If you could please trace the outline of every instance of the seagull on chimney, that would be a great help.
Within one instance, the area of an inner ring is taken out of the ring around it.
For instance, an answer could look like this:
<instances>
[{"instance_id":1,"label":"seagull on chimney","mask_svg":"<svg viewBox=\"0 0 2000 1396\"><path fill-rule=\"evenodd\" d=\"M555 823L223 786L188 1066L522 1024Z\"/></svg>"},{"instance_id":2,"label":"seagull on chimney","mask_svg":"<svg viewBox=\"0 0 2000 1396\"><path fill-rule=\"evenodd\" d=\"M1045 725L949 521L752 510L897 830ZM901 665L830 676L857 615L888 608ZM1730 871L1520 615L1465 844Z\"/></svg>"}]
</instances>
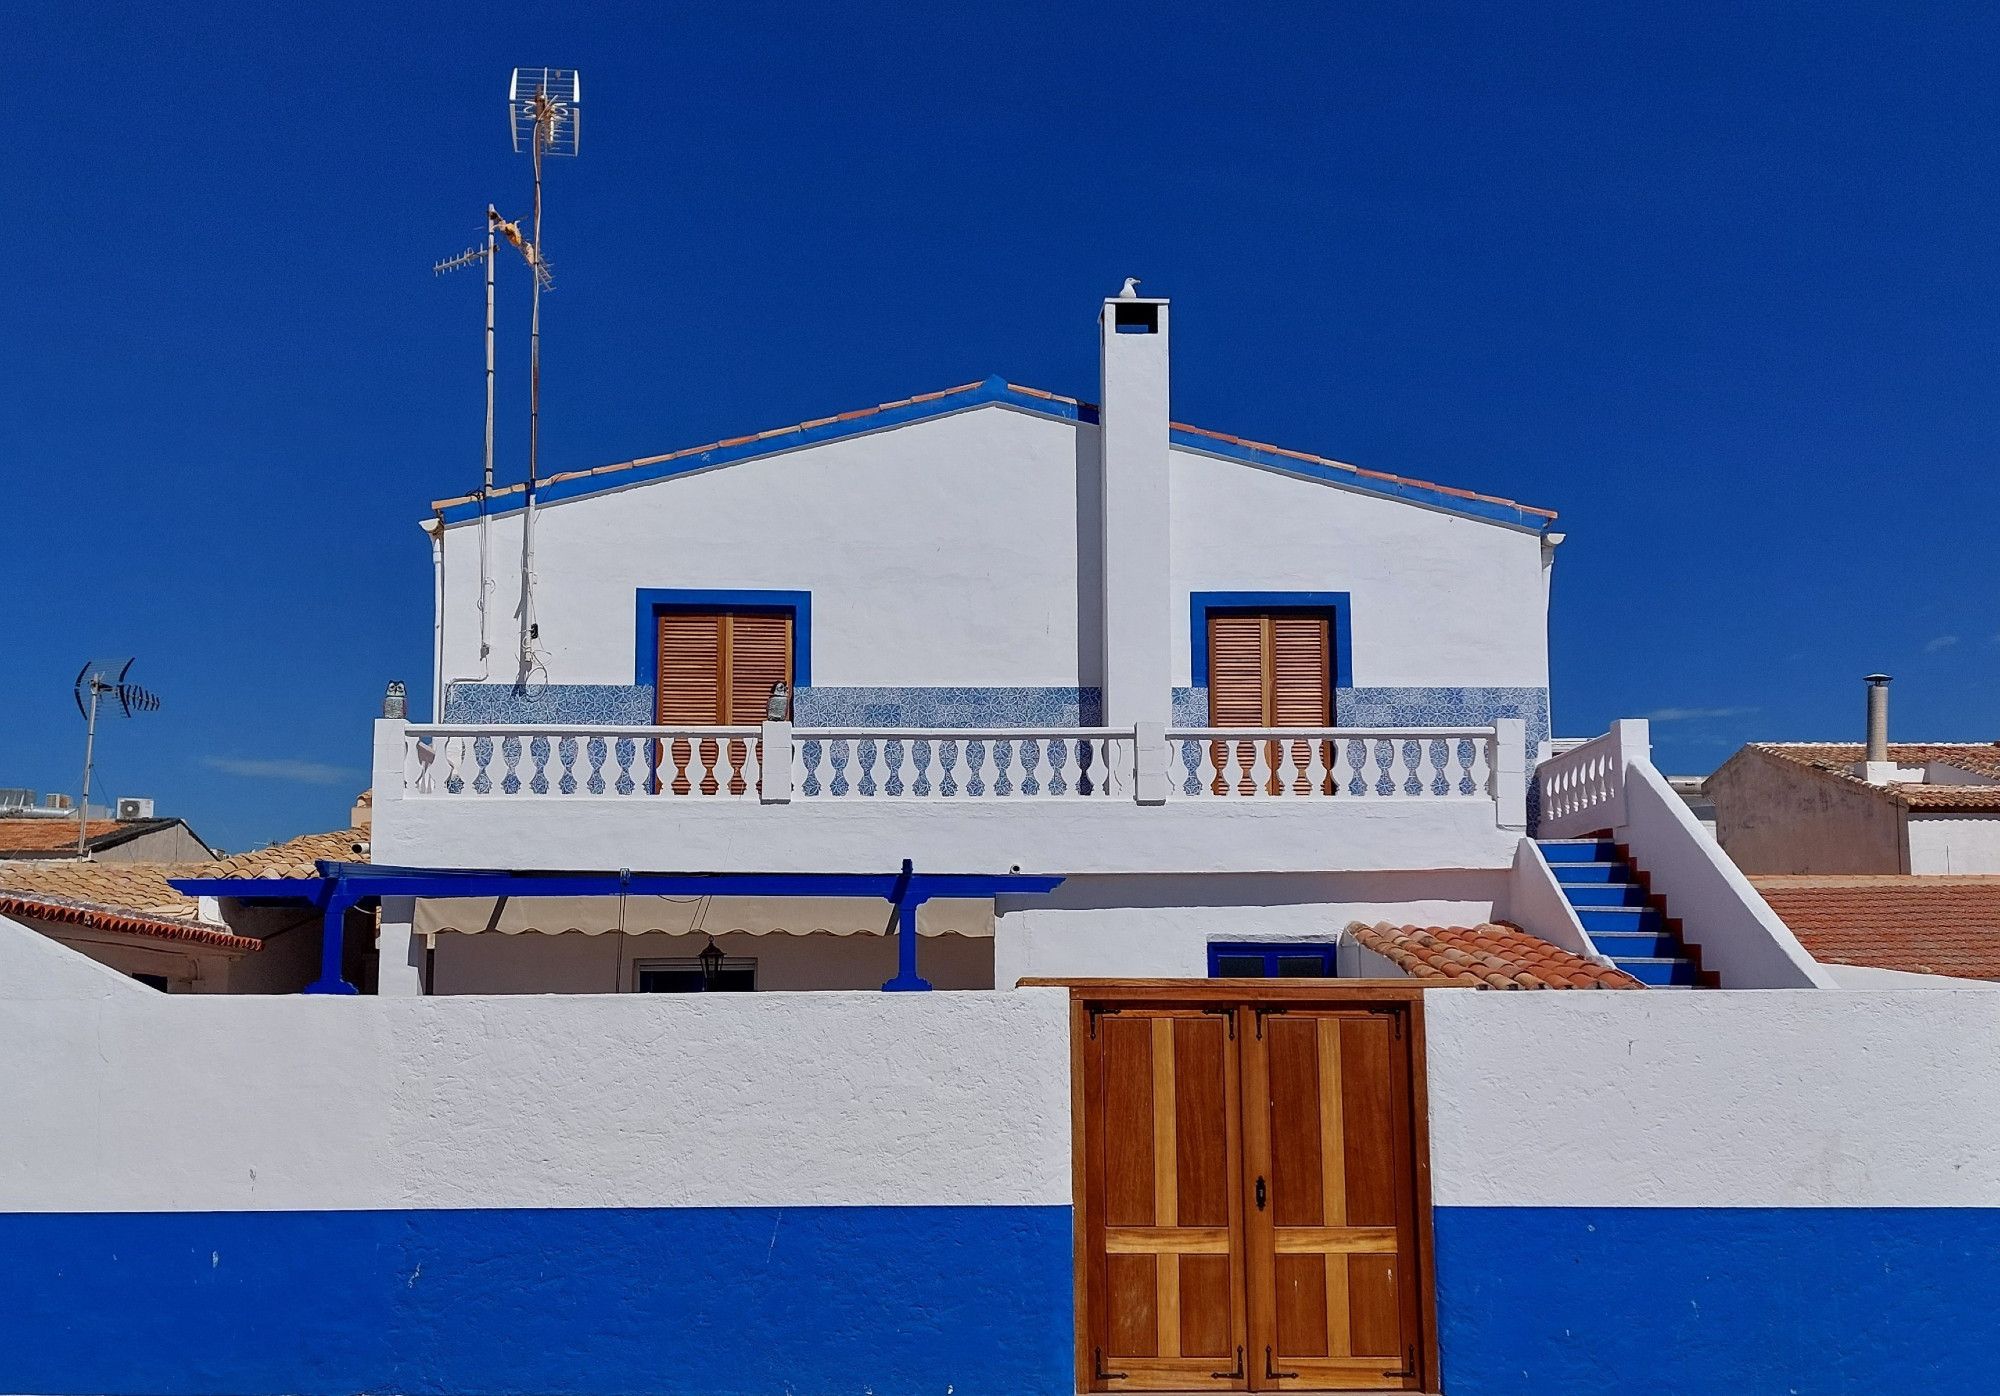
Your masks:
<instances>
[{"instance_id":1,"label":"seagull on chimney","mask_svg":"<svg viewBox=\"0 0 2000 1396\"><path fill-rule=\"evenodd\" d=\"M1127 277L1121 290L1118 294L1118 298L1130 299L1137 297L1137 289L1140 283L1139 277Z\"/></svg>"}]
</instances>

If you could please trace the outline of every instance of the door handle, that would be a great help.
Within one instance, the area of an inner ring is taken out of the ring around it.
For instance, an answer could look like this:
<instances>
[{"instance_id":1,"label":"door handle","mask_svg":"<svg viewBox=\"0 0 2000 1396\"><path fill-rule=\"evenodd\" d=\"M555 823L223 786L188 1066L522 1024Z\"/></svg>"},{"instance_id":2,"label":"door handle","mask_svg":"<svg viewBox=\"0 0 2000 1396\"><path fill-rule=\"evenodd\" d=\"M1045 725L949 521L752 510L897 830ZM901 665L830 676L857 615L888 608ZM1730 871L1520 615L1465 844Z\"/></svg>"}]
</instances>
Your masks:
<instances>
[{"instance_id":1,"label":"door handle","mask_svg":"<svg viewBox=\"0 0 2000 1396\"><path fill-rule=\"evenodd\" d=\"M1255 1188L1255 1204L1258 1210L1263 1211L1266 1206L1267 1196L1266 1181L1264 1177L1260 1176L1256 1179Z\"/></svg>"}]
</instances>

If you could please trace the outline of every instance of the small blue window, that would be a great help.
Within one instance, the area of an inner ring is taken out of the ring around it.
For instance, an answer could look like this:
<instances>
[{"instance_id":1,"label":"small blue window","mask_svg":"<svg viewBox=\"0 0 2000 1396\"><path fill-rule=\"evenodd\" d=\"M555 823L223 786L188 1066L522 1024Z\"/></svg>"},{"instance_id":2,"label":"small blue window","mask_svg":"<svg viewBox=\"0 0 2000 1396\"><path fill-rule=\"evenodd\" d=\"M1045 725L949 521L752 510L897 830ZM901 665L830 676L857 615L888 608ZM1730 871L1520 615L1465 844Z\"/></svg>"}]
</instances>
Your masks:
<instances>
[{"instance_id":1,"label":"small blue window","mask_svg":"<svg viewBox=\"0 0 2000 1396\"><path fill-rule=\"evenodd\" d=\"M1336 946L1331 943L1299 942L1212 942L1208 947L1208 970L1210 978L1336 978Z\"/></svg>"}]
</instances>

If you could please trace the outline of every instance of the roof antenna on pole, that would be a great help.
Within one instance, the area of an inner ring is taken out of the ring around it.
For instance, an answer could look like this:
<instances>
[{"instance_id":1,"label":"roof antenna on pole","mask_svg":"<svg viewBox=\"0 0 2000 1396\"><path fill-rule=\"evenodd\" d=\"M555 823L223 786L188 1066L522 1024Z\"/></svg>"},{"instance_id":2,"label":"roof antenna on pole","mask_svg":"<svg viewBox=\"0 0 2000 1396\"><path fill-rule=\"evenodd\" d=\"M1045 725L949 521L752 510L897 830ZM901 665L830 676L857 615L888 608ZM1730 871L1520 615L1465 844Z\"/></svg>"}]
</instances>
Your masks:
<instances>
[{"instance_id":1,"label":"roof antenna on pole","mask_svg":"<svg viewBox=\"0 0 2000 1396\"><path fill-rule=\"evenodd\" d=\"M533 274L530 326L530 413L527 478L524 493L520 619L520 667L517 685L525 689L538 669L546 674L539 651L539 627L534 608L534 526L538 473L540 297L553 283L542 249L543 163L546 156L575 156L579 153L580 83L577 70L552 68L515 68L510 84L509 115L514 151L532 154L533 196L530 233L524 238L517 224L491 218L500 233L521 252Z\"/></svg>"},{"instance_id":2,"label":"roof antenna on pole","mask_svg":"<svg viewBox=\"0 0 2000 1396\"><path fill-rule=\"evenodd\" d=\"M497 227L500 221L494 206L488 205L485 247L474 246L433 266L434 277L483 262L485 269L485 409L483 474L480 494L479 569L478 591L480 682L488 678L490 649L488 614L491 588L489 503L494 481L495 398L495 276Z\"/></svg>"},{"instance_id":3,"label":"roof antenna on pole","mask_svg":"<svg viewBox=\"0 0 2000 1396\"><path fill-rule=\"evenodd\" d=\"M86 719L86 744L78 813L79 830L77 852L79 860L87 856L89 797L93 766L95 732L101 704L107 699L115 701L118 711L127 717L160 708L159 697L128 679L129 672L135 661L132 657L119 660L88 660L78 674L73 687L74 696L80 712Z\"/></svg>"}]
</instances>

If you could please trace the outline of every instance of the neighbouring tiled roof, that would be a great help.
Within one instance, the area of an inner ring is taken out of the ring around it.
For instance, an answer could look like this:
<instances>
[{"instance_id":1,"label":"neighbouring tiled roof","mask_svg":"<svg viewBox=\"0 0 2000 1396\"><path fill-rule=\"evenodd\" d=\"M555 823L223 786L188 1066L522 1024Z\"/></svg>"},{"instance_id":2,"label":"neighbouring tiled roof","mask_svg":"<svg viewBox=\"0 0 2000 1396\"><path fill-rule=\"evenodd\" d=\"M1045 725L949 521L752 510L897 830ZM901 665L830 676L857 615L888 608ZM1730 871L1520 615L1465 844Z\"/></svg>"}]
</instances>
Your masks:
<instances>
[{"instance_id":1,"label":"neighbouring tiled roof","mask_svg":"<svg viewBox=\"0 0 2000 1396\"><path fill-rule=\"evenodd\" d=\"M1639 989L1645 986L1631 976L1559 948L1506 923L1491 922L1471 927L1422 927L1384 922L1371 926L1356 921L1348 930L1362 946L1389 959L1413 979L1481 988L1510 989Z\"/></svg>"},{"instance_id":2,"label":"neighbouring tiled roof","mask_svg":"<svg viewBox=\"0 0 2000 1396\"><path fill-rule=\"evenodd\" d=\"M184 865L177 875L185 877L290 879L317 877L317 860L352 862L363 857L355 851L357 845L365 845L371 835L364 829L348 829L303 835L269 847L234 855L212 863Z\"/></svg>"},{"instance_id":3,"label":"neighbouring tiled roof","mask_svg":"<svg viewBox=\"0 0 2000 1396\"><path fill-rule=\"evenodd\" d=\"M1752 884L1812 955L1822 962L2000 981L2000 876L1918 875L1771 875L1751 877Z\"/></svg>"},{"instance_id":4,"label":"neighbouring tiled roof","mask_svg":"<svg viewBox=\"0 0 2000 1396\"><path fill-rule=\"evenodd\" d=\"M262 942L254 938L238 936L210 923L139 915L107 907L73 903L47 895L16 895L0 891L0 914L76 925L88 928L202 945L237 952L261 951Z\"/></svg>"},{"instance_id":5,"label":"neighbouring tiled roof","mask_svg":"<svg viewBox=\"0 0 2000 1396\"><path fill-rule=\"evenodd\" d=\"M537 499L545 503L634 482L613 478L627 473L647 478L726 463L775 450L789 449L857 432L873 430L989 402L1005 402L1086 422L1097 421L1097 405L995 377L977 382L667 453L550 475L538 484ZM1454 500L1483 515L1540 527L1556 517L1555 512L1508 499L1359 467L1333 459L1173 421L1169 428L1175 444L1258 458L1281 468L1289 464L1322 478L1345 479L1362 488L1393 495L1432 496L1448 507ZM479 495L465 495L433 502L433 509L449 523L477 512ZM494 488L488 507L509 508L526 487L519 482Z\"/></svg>"},{"instance_id":6,"label":"neighbouring tiled roof","mask_svg":"<svg viewBox=\"0 0 2000 1396\"><path fill-rule=\"evenodd\" d=\"M78 821L72 818L16 817L0 819L0 858L75 857L78 838ZM93 850L112 847L144 834L171 827L180 822L172 817L141 820L90 820L84 830L88 848Z\"/></svg>"},{"instance_id":7,"label":"neighbouring tiled roof","mask_svg":"<svg viewBox=\"0 0 2000 1396\"><path fill-rule=\"evenodd\" d=\"M1931 762L1948 763L1974 774L1992 777L1992 785L1958 785L1900 782L1873 786L1850 769L1865 758L1865 748L1859 743L1751 743L1746 749L1811 770L1822 778L1843 781L1916 811L2000 812L2000 743L1891 743L1888 748L1889 760L1902 767L1921 767Z\"/></svg>"}]
</instances>

